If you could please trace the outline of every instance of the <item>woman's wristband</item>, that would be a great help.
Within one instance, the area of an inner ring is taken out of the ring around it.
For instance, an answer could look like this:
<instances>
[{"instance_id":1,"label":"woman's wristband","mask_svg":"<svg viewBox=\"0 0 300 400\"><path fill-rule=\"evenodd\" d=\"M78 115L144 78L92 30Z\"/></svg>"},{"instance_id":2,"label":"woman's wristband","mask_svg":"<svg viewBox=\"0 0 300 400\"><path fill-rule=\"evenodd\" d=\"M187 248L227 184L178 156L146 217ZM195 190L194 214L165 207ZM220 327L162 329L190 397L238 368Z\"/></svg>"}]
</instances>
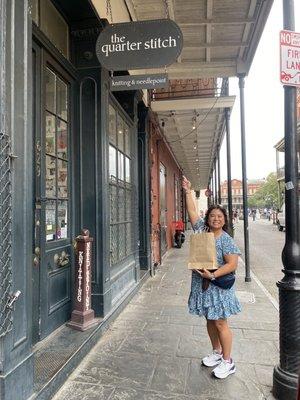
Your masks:
<instances>
[{"instance_id":1,"label":"woman's wristband","mask_svg":"<svg viewBox=\"0 0 300 400\"><path fill-rule=\"evenodd\" d=\"M191 194L191 189L190 191L186 191L186 195L189 194Z\"/></svg>"},{"instance_id":2,"label":"woman's wristband","mask_svg":"<svg viewBox=\"0 0 300 400\"><path fill-rule=\"evenodd\" d=\"M216 279L215 275L213 274L215 273L211 273L210 276L210 280L212 281Z\"/></svg>"}]
</instances>

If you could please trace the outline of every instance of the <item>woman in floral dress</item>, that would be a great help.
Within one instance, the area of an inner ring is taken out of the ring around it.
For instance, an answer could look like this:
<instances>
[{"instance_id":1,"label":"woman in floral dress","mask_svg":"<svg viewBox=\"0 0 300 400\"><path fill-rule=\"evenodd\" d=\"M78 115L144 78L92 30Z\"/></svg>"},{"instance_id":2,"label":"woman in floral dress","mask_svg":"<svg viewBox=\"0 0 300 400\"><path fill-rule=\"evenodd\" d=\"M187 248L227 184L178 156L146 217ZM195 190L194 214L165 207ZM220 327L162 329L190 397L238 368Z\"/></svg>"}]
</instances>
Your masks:
<instances>
[{"instance_id":1,"label":"woman in floral dress","mask_svg":"<svg viewBox=\"0 0 300 400\"><path fill-rule=\"evenodd\" d=\"M224 208L218 205L212 205L207 211L204 219L199 218L191 191L191 184L184 176L182 186L186 193L186 201L187 209L191 223L195 232L200 232L207 226L210 232L214 232L218 265L218 269L213 273L206 269L196 270L192 271L191 291L188 304L190 313L205 317L207 321L207 330L212 346L212 353L202 359L203 366L214 367L213 374L218 378L223 379L234 373L236 369L235 363L231 357L232 341L232 332L228 324L227 318L241 311L241 306L235 294L234 284L230 289L223 289L211 283L205 291L202 285L203 278L213 280L236 270L238 263L238 258L240 251L227 231L228 225L228 220L226 212Z\"/></svg>"}]
</instances>

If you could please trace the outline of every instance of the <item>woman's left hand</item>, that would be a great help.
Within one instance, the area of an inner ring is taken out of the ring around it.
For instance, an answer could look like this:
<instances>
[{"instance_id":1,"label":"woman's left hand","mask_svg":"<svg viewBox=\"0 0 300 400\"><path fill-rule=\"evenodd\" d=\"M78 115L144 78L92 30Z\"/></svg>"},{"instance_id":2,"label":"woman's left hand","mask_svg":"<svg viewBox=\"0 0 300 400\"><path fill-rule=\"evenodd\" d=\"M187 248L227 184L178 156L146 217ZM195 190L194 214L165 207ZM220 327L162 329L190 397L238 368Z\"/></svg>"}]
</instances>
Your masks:
<instances>
[{"instance_id":1,"label":"woman's left hand","mask_svg":"<svg viewBox=\"0 0 300 400\"><path fill-rule=\"evenodd\" d=\"M206 269L203 269L199 270L195 270L196 272L200 274L202 278L211 279L211 273Z\"/></svg>"}]
</instances>

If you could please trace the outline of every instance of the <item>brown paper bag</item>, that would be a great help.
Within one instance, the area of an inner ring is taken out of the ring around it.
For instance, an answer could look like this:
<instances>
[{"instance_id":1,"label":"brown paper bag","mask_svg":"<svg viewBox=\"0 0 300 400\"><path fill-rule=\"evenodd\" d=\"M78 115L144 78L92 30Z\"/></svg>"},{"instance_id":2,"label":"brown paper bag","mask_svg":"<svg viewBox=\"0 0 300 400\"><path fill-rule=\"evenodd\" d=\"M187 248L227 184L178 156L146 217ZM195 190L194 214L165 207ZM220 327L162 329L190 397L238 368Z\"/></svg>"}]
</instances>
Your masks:
<instances>
[{"instance_id":1,"label":"brown paper bag","mask_svg":"<svg viewBox=\"0 0 300 400\"><path fill-rule=\"evenodd\" d=\"M198 269L202 268L211 269L218 268L217 261L215 241L214 234L209 232L205 232L201 233L197 233L190 236L190 248L188 264L188 269Z\"/></svg>"}]
</instances>

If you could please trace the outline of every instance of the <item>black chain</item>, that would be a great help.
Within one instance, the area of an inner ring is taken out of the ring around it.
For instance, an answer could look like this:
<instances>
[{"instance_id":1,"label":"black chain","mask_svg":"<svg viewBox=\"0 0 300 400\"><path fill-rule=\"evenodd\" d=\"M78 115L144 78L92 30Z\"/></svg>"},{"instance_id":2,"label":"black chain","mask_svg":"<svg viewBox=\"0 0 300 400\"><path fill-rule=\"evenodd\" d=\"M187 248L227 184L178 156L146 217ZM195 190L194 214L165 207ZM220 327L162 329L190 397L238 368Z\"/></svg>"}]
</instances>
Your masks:
<instances>
[{"instance_id":1,"label":"black chain","mask_svg":"<svg viewBox=\"0 0 300 400\"><path fill-rule=\"evenodd\" d=\"M168 0L164 0L165 8L165 18L168 19L170 18L168 3Z\"/></svg>"},{"instance_id":2,"label":"black chain","mask_svg":"<svg viewBox=\"0 0 300 400\"><path fill-rule=\"evenodd\" d=\"M111 6L110 0L106 0L106 15L110 17L111 23L113 23L112 7Z\"/></svg>"}]
</instances>

